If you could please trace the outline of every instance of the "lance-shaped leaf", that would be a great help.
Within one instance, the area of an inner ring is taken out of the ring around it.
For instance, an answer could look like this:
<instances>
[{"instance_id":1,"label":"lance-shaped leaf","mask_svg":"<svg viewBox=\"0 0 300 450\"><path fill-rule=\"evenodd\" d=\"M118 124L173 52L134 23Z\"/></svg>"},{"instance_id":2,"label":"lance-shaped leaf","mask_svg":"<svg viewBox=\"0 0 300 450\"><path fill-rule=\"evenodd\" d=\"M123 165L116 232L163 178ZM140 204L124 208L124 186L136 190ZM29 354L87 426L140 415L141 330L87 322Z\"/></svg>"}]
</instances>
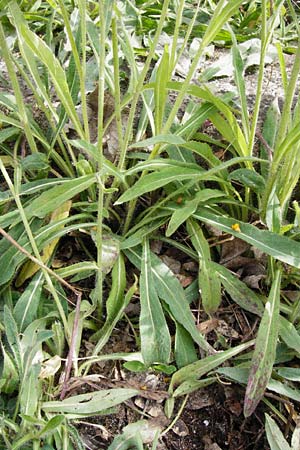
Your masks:
<instances>
[{"instance_id":1,"label":"lance-shaped leaf","mask_svg":"<svg viewBox=\"0 0 300 450\"><path fill-rule=\"evenodd\" d=\"M70 397L62 401L56 401L44 402L42 405L42 409L47 412L56 413L70 414L71 416L80 417L80 415L93 415L113 407L129 399L134 396L138 395L139 391L135 389L127 389L117 388L115 389L98 391Z\"/></svg>"},{"instance_id":2,"label":"lance-shaped leaf","mask_svg":"<svg viewBox=\"0 0 300 450\"><path fill-rule=\"evenodd\" d=\"M216 214L203 207L199 207L197 211L192 215L197 219L209 224L227 233L229 233L245 241L269 255L279 260L295 267L300 268L300 243L285 236L279 235L266 230L261 230L250 224L246 223L221 215ZM231 227L236 224L239 226L235 229ZM173 208L169 208L168 209L173 210Z\"/></svg>"},{"instance_id":3,"label":"lance-shaped leaf","mask_svg":"<svg viewBox=\"0 0 300 450\"><path fill-rule=\"evenodd\" d=\"M274 420L267 414L265 414L266 421L265 424L266 433L267 437L270 447L271 450L291 450L291 448L285 438L283 434Z\"/></svg>"},{"instance_id":4,"label":"lance-shaped leaf","mask_svg":"<svg viewBox=\"0 0 300 450\"><path fill-rule=\"evenodd\" d=\"M168 267L155 254L151 253L151 267L157 293L162 300L169 306L171 313L175 320L183 326L197 344L204 350L211 353L215 352L212 346L207 342L202 334L198 330L195 324L195 321L190 309L184 290L179 281ZM140 247L136 247L132 249L125 250L125 254L129 259L137 268L141 268L141 254Z\"/></svg>"},{"instance_id":5,"label":"lance-shaped leaf","mask_svg":"<svg viewBox=\"0 0 300 450\"><path fill-rule=\"evenodd\" d=\"M259 296L227 268L221 265L216 263L212 263L216 270L220 279L221 283L232 299L236 303L242 308L250 312L259 316L262 316L264 310L264 306L262 301Z\"/></svg>"},{"instance_id":6,"label":"lance-shaped leaf","mask_svg":"<svg viewBox=\"0 0 300 450\"><path fill-rule=\"evenodd\" d=\"M144 240L140 283L140 301L141 305L140 322L141 348L142 354L146 365L150 365L158 362L165 363L169 362L171 347L171 341L169 332L162 307L159 300L155 287L151 267L151 258L149 244L148 240Z\"/></svg>"},{"instance_id":7,"label":"lance-shaped leaf","mask_svg":"<svg viewBox=\"0 0 300 450\"><path fill-rule=\"evenodd\" d=\"M280 286L281 276L281 271L277 269L271 290L259 328L257 335L255 348L252 360L245 397L244 408L244 413L245 417L249 417L254 411L263 396L271 375L276 353L276 349L279 327Z\"/></svg>"},{"instance_id":8,"label":"lance-shaped leaf","mask_svg":"<svg viewBox=\"0 0 300 450\"><path fill-rule=\"evenodd\" d=\"M35 216L42 218L56 209L58 205L60 205L69 200L83 191L89 188L92 184L96 182L95 175L87 175L69 180L63 184L54 187L43 193L32 201L25 209L26 214L28 218Z\"/></svg>"},{"instance_id":9,"label":"lance-shaped leaf","mask_svg":"<svg viewBox=\"0 0 300 450\"><path fill-rule=\"evenodd\" d=\"M114 204L122 204L146 193L154 190L173 182L188 180L190 181L194 180L195 182L205 180L219 180L218 176L220 176L222 171L223 170L236 164L247 161L262 161L258 159L247 157L236 157L208 170L204 170L194 164L184 165L178 165L178 162L172 163L173 167L168 162L168 167L157 172L152 173L138 179L138 180L133 186L123 193L119 199ZM132 172L130 170L124 175L128 175Z\"/></svg>"},{"instance_id":10,"label":"lance-shaped leaf","mask_svg":"<svg viewBox=\"0 0 300 450\"><path fill-rule=\"evenodd\" d=\"M221 301L221 284L217 273L214 266L211 261L209 245L199 225L193 219L189 219L187 223L187 229L194 247L198 253L199 259L199 270L198 279L202 302L204 309L208 314L216 311Z\"/></svg>"},{"instance_id":11,"label":"lance-shaped leaf","mask_svg":"<svg viewBox=\"0 0 300 450\"><path fill-rule=\"evenodd\" d=\"M32 321L36 319L37 311L40 300L41 295L43 286L43 276L42 271L35 276L22 294L19 298L14 308L13 313L15 319L21 333Z\"/></svg>"},{"instance_id":12,"label":"lance-shaped leaf","mask_svg":"<svg viewBox=\"0 0 300 450\"><path fill-rule=\"evenodd\" d=\"M190 200L185 202L183 206L175 210L171 217L166 233L167 237L171 236L178 228L182 224L196 211L200 203L204 204L209 200L213 198L225 197L225 194L218 190L214 189L203 189L197 193L194 198Z\"/></svg>"},{"instance_id":13,"label":"lance-shaped leaf","mask_svg":"<svg viewBox=\"0 0 300 450\"><path fill-rule=\"evenodd\" d=\"M55 56L51 48L47 46L43 40L29 29L26 23L21 20L21 14L16 2L10 2L9 8L12 15L15 20L15 25L18 32L18 36L22 43L27 45L28 47L33 53L46 67L52 79L57 94L78 133L81 138L84 135L80 121L76 112L75 107L68 85L65 73L65 71L60 64L59 60Z\"/></svg>"},{"instance_id":14,"label":"lance-shaped leaf","mask_svg":"<svg viewBox=\"0 0 300 450\"><path fill-rule=\"evenodd\" d=\"M169 389L169 393L173 393L174 386L178 386L185 382L191 382L196 380L200 378L222 364L227 360L235 356L241 352L245 350L253 344L253 340L235 347L204 358L186 366L178 370L172 377Z\"/></svg>"},{"instance_id":15,"label":"lance-shaped leaf","mask_svg":"<svg viewBox=\"0 0 300 450\"><path fill-rule=\"evenodd\" d=\"M164 52L157 70L154 92L155 109L155 113L154 117L156 134L160 133L163 127L163 125L165 110L167 94L166 86L169 78L169 53L168 48L169 47L165 46Z\"/></svg>"}]
</instances>

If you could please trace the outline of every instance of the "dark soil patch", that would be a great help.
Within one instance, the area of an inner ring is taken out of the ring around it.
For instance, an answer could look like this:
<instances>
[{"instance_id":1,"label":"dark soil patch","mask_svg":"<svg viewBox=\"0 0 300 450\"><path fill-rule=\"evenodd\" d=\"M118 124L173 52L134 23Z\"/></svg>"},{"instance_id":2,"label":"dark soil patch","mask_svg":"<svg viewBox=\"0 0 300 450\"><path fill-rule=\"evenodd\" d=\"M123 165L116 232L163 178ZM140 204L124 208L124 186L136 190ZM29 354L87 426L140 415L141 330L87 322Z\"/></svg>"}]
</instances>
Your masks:
<instances>
[{"instance_id":1,"label":"dark soil patch","mask_svg":"<svg viewBox=\"0 0 300 450\"><path fill-rule=\"evenodd\" d=\"M157 450L189 450L193 449L202 450L269 450L264 431L264 405L260 406L252 417L245 419L242 413L243 389L236 385L231 385L230 389L234 392L235 400L227 400L222 384L217 384L197 392L191 395L182 414L174 426L160 441ZM135 401L126 405L121 405L116 414L109 415L89 421L89 426L85 423L78 424L80 434L88 449L107 449L115 436L121 433L124 426L141 419L137 411L132 409ZM213 403L206 407L200 406L211 402L213 399Z\"/></svg>"}]
</instances>

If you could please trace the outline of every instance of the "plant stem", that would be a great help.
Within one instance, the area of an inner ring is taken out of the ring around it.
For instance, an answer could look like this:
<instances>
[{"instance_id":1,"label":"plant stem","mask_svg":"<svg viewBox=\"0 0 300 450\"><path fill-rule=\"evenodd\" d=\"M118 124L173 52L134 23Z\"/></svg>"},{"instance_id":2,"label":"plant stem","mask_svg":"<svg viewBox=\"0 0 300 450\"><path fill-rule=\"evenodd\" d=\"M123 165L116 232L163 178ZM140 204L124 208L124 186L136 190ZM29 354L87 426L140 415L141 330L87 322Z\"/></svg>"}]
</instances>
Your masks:
<instances>
[{"instance_id":1,"label":"plant stem","mask_svg":"<svg viewBox=\"0 0 300 450\"><path fill-rule=\"evenodd\" d=\"M287 154L291 149L292 153L291 160L294 158L298 158L297 151L297 143L299 140L299 124L296 123L294 128L290 131L289 128L291 121L291 116L292 104L294 97L300 70L300 36L298 36L298 46L291 74L286 91L287 92L277 135L276 140L276 145L274 149L274 154L262 203L262 217L265 217L268 200L274 186L274 183L279 180L278 171L280 167L284 162L284 158L287 158ZM284 179L284 184L286 183L286 179Z\"/></svg>"},{"instance_id":2,"label":"plant stem","mask_svg":"<svg viewBox=\"0 0 300 450\"><path fill-rule=\"evenodd\" d=\"M268 6L268 0L263 0L262 3L261 30L261 34L260 38L261 42L260 58L260 62L258 76L256 94L256 99L253 114L248 146L248 155L252 155L253 153L256 131L260 110L260 106L262 97L262 88L263 84L264 72L265 59L269 44L272 38L274 29L276 24L276 20L281 8L283 1L278 4L276 12L274 10L272 17L268 20L270 20L270 25L268 26L267 16Z\"/></svg>"},{"instance_id":3,"label":"plant stem","mask_svg":"<svg viewBox=\"0 0 300 450\"><path fill-rule=\"evenodd\" d=\"M119 145L121 149L121 152L119 156L118 168L121 169L123 168L125 162L126 152L126 147L122 143L123 139L122 134L123 134L122 127L121 108L120 85L119 79L120 75L119 64L118 39L117 28L117 23L115 15L112 19L112 33L113 55L114 79L114 86L115 108L115 118L117 126L117 133L118 137Z\"/></svg>"},{"instance_id":4,"label":"plant stem","mask_svg":"<svg viewBox=\"0 0 300 450\"><path fill-rule=\"evenodd\" d=\"M298 45L290 78L288 84L286 92L286 96L282 113L280 123L276 140L277 144L275 150L274 158L274 162L278 157L280 161L280 155L276 155L276 148L279 148L285 138L289 126L291 121L291 115L292 105L297 85L300 69L300 36L298 40Z\"/></svg>"},{"instance_id":5,"label":"plant stem","mask_svg":"<svg viewBox=\"0 0 300 450\"><path fill-rule=\"evenodd\" d=\"M98 315L101 320L103 305L103 283L102 260L103 219L104 197L104 177L99 173L103 167L104 160L103 151L103 136L104 132L103 128L104 108L105 71L105 42L106 38L105 29L105 17L104 4L103 0L99 0L99 21L100 25L99 42L99 68L98 91L98 127L97 146L99 162L98 165L99 172L97 176L98 184L97 220L96 242L97 250L97 263L98 269L96 279L96 290L98 298L97 305Z\"/></svg>"},{"instance_id":6,"label":"plant stem","mask_svg":"<svg viewBox=\"0 0 300 450\"><path fill-rule=\"evenodd\" d=\"M16 103L19 111L20 120L24 128L24 131L29 145L32 152L38 152L35 142L29 123L23 98L22 94L14 68L12 57L7 45L3 29L1 22L0 23L0 41L2 44L2 53L7 69L10 80L14 91Z\"/></svg>"},{"instance_id":7,"label":"plant stem","mask_svg":"<svg viewBox=\"0 0 300 450\"><path fill-rule=\"evenodd\" d=\"M156 47L160 37L167 14L169 4L171 0L164 0L160 18L154 38L150 47L149 52L142 71L137 83L136 90L133 96L129 115L128 119L128 123L125 135L123 141L124 151L122 148L120 152L126 151L132 131L136 109L139 97L141 93L144 81L148 71L155 52ZM133 200L129 205L127 214L124 226L124 233L126 233L129 227L136 203L136 200Z\"/></svg>"},{"instance_id":8,"label":"plant stem","mask_svg":"<svg viewBox=\"0 0 300 450\"><path fill-rule=\"evenodd\" d=\"M81 99L82 116L83 120L84 134L85 139L89 142L89 128L88 119L86 98L85 89L85 79L86 63L85 59L86 53L86 25L85 20L86 4L85 0L79 0L80 19L81 35L82 57L82 61L80 61L80 58L69 20L68 13L65 6L65 2L61 0L57 0L61 9L62 14L66 30L71 47L74 60L79 78Z\"/></svg>"}]
</instances>

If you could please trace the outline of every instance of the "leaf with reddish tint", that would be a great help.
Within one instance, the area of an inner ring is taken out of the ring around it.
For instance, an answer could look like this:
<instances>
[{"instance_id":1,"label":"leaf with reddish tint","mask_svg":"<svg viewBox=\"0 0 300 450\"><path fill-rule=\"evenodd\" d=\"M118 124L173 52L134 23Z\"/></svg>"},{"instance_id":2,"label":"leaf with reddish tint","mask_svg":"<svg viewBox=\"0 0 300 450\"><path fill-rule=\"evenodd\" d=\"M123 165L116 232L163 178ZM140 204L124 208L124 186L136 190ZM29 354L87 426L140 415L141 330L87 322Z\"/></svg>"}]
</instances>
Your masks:
<instances>
[{"instance_id":1,"label":"leaf with reddish tint","mask_svg":"<svg viewBox=\"0 0 300 450\"><path fill-rule=\"evenodd\" d=\"M276 353L276 349L279 327L280 286L281 276L281 271L277 269L270 293L259 328L257 335L255 348L252 360L245 397L244 408L244 413L245 417L249 417L254 411L263 396L271 375Z\"/></svg>"}]
</instances>

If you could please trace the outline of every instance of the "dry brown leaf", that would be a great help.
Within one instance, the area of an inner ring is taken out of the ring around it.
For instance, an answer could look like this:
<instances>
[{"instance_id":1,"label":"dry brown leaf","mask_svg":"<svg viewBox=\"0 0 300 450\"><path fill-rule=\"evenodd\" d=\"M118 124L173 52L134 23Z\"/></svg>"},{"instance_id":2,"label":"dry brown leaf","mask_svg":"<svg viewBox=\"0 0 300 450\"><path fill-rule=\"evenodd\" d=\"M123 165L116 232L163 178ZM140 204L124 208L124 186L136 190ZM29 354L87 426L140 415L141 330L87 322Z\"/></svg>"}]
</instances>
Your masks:
<instances>
[{"instance_id":1,"label":"dry brown leaf","mask_svg":"<svg viewBox=\"0 0 300 450\"><path fill-rule=\"evenodd\" d=\"M197 327L201 334L205 335L216 329L216 328L218 325L218 319L217 319L213 318L215 319L210 319L201 323L197 325Z\"/></svg>"},{"instance_id":2,"label":"dry brown leaf","mask_svg":"<svg viewBox=\"0 0 300 450\"><path fill-rule=\"evenodd\" d=\"M224 265L228 262L241 255L250 248L249 244L238 238L234 238L234 239L224 242L221 248L221 255L220 264Z\"/></svg>"},{"instance_id":3,"label":"dry brown leaf","mask_svg":"<svg viewBox=\"0 0 300 450\"><path fill-rule=\"evenodd\" d=\"M181 437L184 437L188 435L189 434L189 430L187 426L183 420L181 419L179 419L175 424L172 429L173 432L177 435Z\"/></svg>"}]
</instances>

